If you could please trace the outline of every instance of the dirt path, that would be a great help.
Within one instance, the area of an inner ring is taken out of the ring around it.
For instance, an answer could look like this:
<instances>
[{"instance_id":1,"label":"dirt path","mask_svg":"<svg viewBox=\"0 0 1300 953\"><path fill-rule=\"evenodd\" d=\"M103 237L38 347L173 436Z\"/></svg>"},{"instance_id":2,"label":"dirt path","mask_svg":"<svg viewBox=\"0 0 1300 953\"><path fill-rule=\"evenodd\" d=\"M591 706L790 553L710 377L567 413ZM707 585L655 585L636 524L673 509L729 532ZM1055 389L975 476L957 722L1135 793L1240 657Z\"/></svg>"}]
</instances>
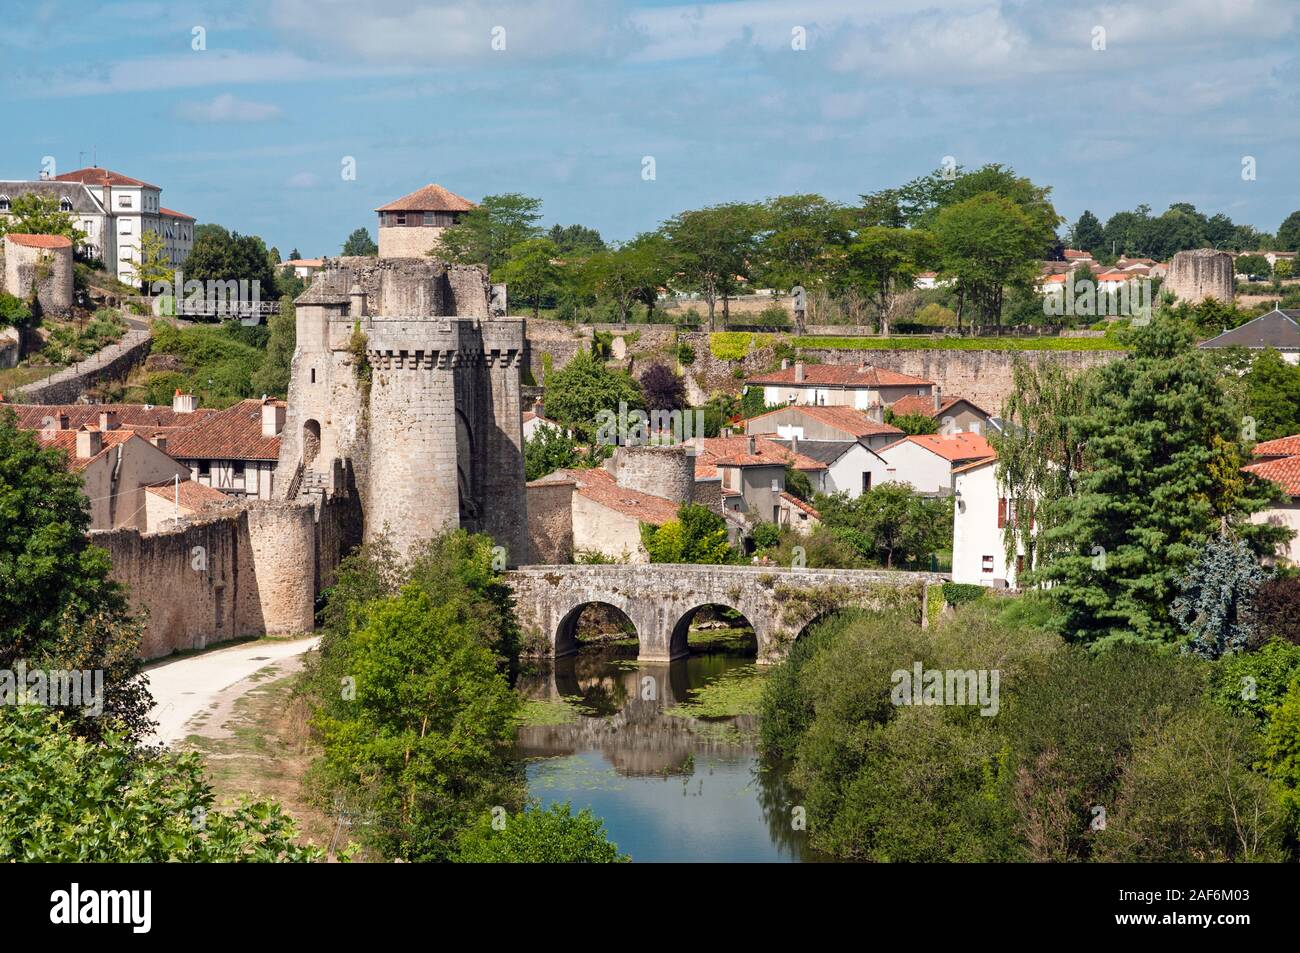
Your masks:
<instances>
[{"instance_id":1,"label":"dirt path","mask_svg":"<svg viewBox=\"0 0 1300 953\"><path fill-rule=\"evenodd\" d=\"M318 643L318 636L291 640L265 639L161 662L146 669L155 703L152 717L159 723L153 741L174 747L191 734L212 738L228 737L230 731L225 726L237 701L267 677L280 678L296 670L301 662L300 656ZM275 671L258 675L272 666Z\"/></svg>"}]
</instances>

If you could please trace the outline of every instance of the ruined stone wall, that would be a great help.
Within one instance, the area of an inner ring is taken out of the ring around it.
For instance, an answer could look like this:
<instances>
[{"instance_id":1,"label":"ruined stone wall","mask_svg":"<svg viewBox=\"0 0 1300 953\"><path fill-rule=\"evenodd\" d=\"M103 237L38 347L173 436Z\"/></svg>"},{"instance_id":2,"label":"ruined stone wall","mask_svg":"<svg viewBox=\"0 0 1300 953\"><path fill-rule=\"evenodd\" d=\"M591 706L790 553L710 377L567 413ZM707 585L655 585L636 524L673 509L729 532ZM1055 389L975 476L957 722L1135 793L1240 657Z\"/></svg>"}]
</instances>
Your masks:
<instances>
[{"instance_id":1,"label":"ruined stone wall","mask_svg":"<svg viewBox=\"0 0 1300 953\"><path fill-rule=\"evenodd\" d=\"M572 481L557 481L553 483L541 483L528 486L526 491L529 535L527 556L524 562L545 564L568 563L573 559L573 536L572 497L575 485Z\"/></svg>"},{"instance_id":2,"label":"ruined stone wall","mask_svg":"<svg viewBox=\"0 0 1300 953\"><path fill-rule=\"evenodd\" d=\"M1208 249L1177 252L1170 262L1167 275L1161 287L1161 292L1172 292L1180 300L1195 304L1208 297L1230 304L1234 301L1235 289L1234 259L1229 253Z\"/></svg>"},{"instance_id":3,"label":"ruined stone wall","mask_svg":"<svg viewBox=\"0 0 1300 953\"><path fill-rule=\"evenodd\" d=\"M605 465L620 486L680 503L692 501L695 483L695 457L687 453L688 447L679 445L666 447L646 446L621 446Z\"/></svg>"},{"instance_id":4,"label":"ruined stone wall","mask_svg":"<svg viewBox=\"0 0 1300 953\"><path fill-rule=\"evenodd\" d=\"M7 398L16 403L43 404L73 404L96 385L123 380L132 369L145 361L151 346L151 333L144 330L132 330L127 332L120 341L101 350L84 361L42 380L16 389Z\"/></svg>"},{"instance_id":5,"label":"ruined stone wall","mask_svg":"<svg viewBox=\"0 0 1300 953\"><path fill-rule=\"evenodd\" d=\"M0 272L4 279L4 290L10 294L23 299L29 298L34 285L37 290L37 298L45 314L66 315L70 313L73 303L74 285L73 250L70 244L63 248L34 248L5 239L0 244Z\"/></svg>"},{"instance_id":6,"label":"ruined stone wall","mask_svg":"<svg viewBox=\"0 0 1300 953\"><path fill-rule=\"evenodd\" d=\"M722 513L722 504L721 483L720 479L696 481L693 488L692 503L705 506L718 513Z\"/></svg>"},{"instance_id":7,"label":"ruined stone wall","mask_svg":"<svg viewBox=\"0 0 1300 953\"><path fill-rule=\"evenodd\" d=\"M491 286L486 269L480 266L458 265L448 265L445 277L447 289L447 313L462 317L488 318Z\"/></svg>"}]
</instances>

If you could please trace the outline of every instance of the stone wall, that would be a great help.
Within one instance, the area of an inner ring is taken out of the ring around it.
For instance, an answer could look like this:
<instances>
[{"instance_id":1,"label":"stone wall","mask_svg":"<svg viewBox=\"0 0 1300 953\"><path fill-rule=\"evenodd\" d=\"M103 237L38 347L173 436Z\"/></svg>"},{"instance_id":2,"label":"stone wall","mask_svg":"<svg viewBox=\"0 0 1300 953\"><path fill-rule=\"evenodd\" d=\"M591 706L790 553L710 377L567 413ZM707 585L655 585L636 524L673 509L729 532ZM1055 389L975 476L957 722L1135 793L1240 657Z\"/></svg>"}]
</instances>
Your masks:
<instances>
[{"instance_id":1,"label":"stone wall","mask_svg":"<svg viewBox=\"0 0 1300 953\"><path fill-rule=\"evenodd\" d=\"M144 362L151 346L151 332L143 330L129 330L120 341L101 350L89 358L40 381L15 389L12 395L7 395L11 402L35 404L73 404L96 385L123 380L133 368Z\"/></svg>"},{"instance_id":2,"label":"stone wall","mask_svg":"<svg viewBox=\"0 0 1300 953\"><path fill-rule=\"evenodd\" d=\"M37 291L37 298L45 314L66 316L71 313L74 290L73 249L70 242L66 247L50 248L25 246L7 237L0 244L0 272L3 276L3 289L18 298L29 299L34 285Z\"/></svg>"},{"instance_id":3,"label":"stone wall","mask_svg":"<svg viewBox=\"0 0 1300 953\"><path fill-rule=\"evenodd\" d=\"M525 559L527 563L555 564L571 562L573 533L572 498L575 487L574 481L557 481L550 483L535 483L526 488L529 534L528 549Z\"/></svg>"},{"instance_id":4,"label":"stone wall","mask_svg":"<svg viewBox=\"0 0 1300 953\"><path fill-rule=\"evenodd\" d=\"M620 486L680 503L692 501L695 482L695 457L687 453L687 446L621 446L605 465Z\"/></svg>"},{"instance_id":5,"label":"stone wall","mask_svg":"<svg viewBox=\"0 0 1300 953\"><path fill-rule=\"evenodd\" d=\"M1180 300L1195 304L1209 297L1229 304L1233 303L1235 292L1234 258L1229 253L1208 249L1177 252L1170 262L1167 275L1161 286L1161 292L1172 292Z\"/></svg>"}]
</instances>

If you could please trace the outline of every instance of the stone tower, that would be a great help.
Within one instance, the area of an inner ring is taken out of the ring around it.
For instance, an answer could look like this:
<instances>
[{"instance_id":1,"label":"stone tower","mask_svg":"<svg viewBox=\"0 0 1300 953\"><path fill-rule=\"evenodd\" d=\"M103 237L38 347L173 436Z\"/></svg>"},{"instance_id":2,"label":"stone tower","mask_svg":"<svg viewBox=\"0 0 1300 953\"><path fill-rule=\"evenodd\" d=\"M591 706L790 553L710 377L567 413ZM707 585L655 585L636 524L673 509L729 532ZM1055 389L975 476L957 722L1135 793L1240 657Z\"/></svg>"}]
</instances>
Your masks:
<instances>
[{"instance_id":1,"label":"stone tower","mask_svg":"<svg viewBox=\"0 0 1300 953\"><path fill-rule=\"evenodd\" d=\"M1234 301L1235 289L1234 260L1230 254L1212 249L1198 249L1176 253L1170 263L1167 276L1161 287L1162 291L1172 292L1180 300L1196 304L1208 297L1230 304Z\"/></svg>"},{"instance_id":2,"label":"stone tower","mask_svg":"<svg viewBox=\"0 0 1300 953\"><path fill-rule=\"evenodd\" d=\"M297 302L297 339L279 461L277 496L299 496L353 489L360 498L366 540L386 533L400 553L444 530L460 527L494 536L512 564L523 559L526 535L519 371L525 344L523 319L489 317L490 287L482 267L451 265L428 258L343 258L331 261Z\"/></svg>"}]
</instances>

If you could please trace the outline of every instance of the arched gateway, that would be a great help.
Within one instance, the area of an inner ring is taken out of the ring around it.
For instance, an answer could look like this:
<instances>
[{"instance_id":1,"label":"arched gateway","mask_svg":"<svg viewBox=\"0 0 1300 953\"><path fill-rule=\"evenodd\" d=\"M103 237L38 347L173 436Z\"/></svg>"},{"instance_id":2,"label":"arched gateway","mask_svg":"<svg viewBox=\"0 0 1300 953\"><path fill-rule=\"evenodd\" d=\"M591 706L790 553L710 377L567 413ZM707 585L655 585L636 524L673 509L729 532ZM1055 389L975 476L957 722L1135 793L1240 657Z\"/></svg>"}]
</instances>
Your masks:
<instances>
[{"instance_id":1,"label":"arched gateway","mask_svg":"<svg viewBox=\"0 0 1300 953\"><path fill-rule=\"evenodd\" d=\"M906 607L915 611L923 624L928 586L946 581L942 574L874 570L786 569L770 567L663 564L526 566L506 574L516 598L516 609L527 644L545 644L552 655L562 656L576 651L575 624L584 607L595 602L611 605L625 613L637 631L640 661L669 661L686 655L688 623L697 609L707 605L725 606L742 614L754 628L759 663L778 662L806 625L835 607L860 606L871 608Z\"/></svg>"}]
</instances>

